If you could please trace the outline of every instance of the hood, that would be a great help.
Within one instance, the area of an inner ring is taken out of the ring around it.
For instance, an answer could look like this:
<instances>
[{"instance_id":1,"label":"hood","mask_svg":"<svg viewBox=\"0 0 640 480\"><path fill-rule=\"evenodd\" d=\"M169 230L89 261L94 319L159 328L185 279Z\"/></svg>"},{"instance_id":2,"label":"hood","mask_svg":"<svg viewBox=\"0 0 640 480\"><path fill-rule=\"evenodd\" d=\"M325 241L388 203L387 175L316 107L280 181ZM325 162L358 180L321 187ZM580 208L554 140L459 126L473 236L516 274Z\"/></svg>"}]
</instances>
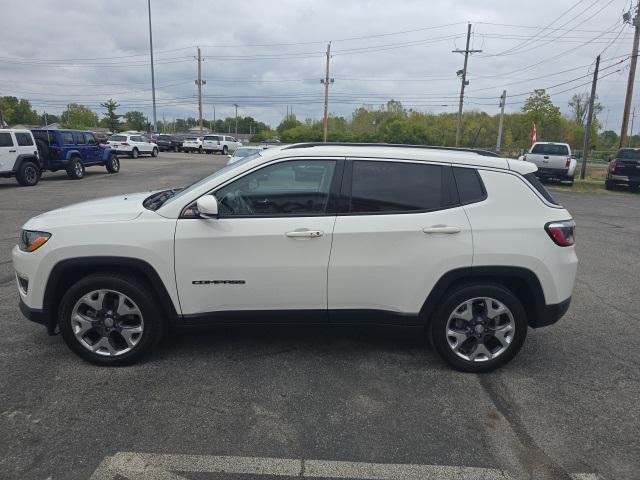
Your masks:
<instances>
[{"instance_id":1,"label":"hood","mask_svg":"<svg viewBox=\"0 0 640 480\"><path fill-rule=\"evenodd\" d=\"M32 218L25 224L24 228L34 230L53 228L66 225L94 223L116 222L132 220L138 217L144 209L142 201L154 192L143 192L133 194L114 196L82 202L47 212Z\"/></svg>"}]
</instances>

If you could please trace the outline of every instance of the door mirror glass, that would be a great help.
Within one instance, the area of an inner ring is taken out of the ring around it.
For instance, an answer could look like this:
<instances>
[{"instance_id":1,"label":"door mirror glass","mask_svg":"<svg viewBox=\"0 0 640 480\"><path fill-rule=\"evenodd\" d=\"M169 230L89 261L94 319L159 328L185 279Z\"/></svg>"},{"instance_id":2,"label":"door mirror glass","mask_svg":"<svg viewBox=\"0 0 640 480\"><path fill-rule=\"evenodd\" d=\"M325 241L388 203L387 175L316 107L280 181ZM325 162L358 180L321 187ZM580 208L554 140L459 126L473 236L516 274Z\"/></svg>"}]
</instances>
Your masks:
<instances>
[{"instance_id":1,"label":"door mirror glass","mask_svg":"<svg viewBox=\"0 0 640 480\"><path fill-rule=\"evenodd\" d=\"M204 195L198 199L196 203L199 214L203 217L208 218L216 218L218 214L218 203L216 199L213 195Z\"/></svg>"}]
</instances>

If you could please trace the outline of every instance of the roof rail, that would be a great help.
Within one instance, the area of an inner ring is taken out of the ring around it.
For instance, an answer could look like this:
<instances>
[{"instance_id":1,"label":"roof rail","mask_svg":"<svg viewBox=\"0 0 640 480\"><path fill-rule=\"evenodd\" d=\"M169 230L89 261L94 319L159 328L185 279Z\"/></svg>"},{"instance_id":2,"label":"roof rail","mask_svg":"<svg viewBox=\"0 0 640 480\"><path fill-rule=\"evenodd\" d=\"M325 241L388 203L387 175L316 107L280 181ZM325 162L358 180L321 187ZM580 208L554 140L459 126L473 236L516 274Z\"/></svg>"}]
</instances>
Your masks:
<instances>
[{"instance_id":1,"label":"roof rail","mask_svg":"<svg viewBox=\"0 0 640 480\"><path fill-rule=\"evenodd\" d=\"M482 156L493 157L499 157L496 153L486 150L480 149L453 147L417 145L401 144L379 143L361 143L339 142L329 142L325 143L319 142L307 142L286 146L281 150L283 150L318 147L319 146L345 146L364 147L379 146L384 147L413 148L433 150L458 151L461 152L475 153Z\"/></svg>"}]
</instances>

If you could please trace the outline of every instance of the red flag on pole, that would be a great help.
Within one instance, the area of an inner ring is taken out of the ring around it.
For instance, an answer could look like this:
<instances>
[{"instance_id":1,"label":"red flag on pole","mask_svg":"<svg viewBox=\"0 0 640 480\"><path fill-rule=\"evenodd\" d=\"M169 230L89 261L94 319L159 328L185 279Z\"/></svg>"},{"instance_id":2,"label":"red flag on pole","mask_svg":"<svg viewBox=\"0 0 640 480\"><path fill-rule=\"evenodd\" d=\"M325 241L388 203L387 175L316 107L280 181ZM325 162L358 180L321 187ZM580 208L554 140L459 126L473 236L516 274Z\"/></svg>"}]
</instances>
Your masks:
<instances>
[{"instance_id":1,"label":"red flag on pole","mask_svg":"<svg viewBox=\"0 0 640 480\"><path fill-rule=\"evenodd\" d=\"M532 126L531 135L531 144L533 145L537 140L537 131L535 123L535 121Z\"/></svg>"}]
</instances>

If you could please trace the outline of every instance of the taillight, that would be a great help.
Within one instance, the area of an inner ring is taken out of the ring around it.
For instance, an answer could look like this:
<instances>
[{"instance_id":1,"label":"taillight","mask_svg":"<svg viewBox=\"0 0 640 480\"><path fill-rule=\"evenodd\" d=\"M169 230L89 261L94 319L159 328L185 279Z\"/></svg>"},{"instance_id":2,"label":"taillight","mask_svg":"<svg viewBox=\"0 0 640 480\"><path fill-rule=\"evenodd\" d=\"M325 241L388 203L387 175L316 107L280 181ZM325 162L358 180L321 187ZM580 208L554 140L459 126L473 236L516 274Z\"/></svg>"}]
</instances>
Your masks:
<instances>
[{"instance_id":1,"label":"taillight","mask_svg":"<svg viewBox=\"0 0 640 480\"><path fill-rule=\"evenodd\" d=\"M568 168L569 168L571 160L571 159L569 156L566 160L565 167Z\"/></svg>"},{"instance_id":2,"label":"taillight","mask_svg":"<svg viewBox=\"0 0 640 480\"><path fill-rule=\"evenodd\" d=\"M617 167L617 160L615 159L611 161L609 167L610 172L615 172L615 171Z\"/></svg>"},{"instance_id":3,"label":"taillight","mask_svg":"<svg viewBox=\"0 0 640 480\"><path fill-rule=\"evenodd\" d=\"M129 143L125 142L122 142L121 145L124 146L129 146Z\"/></svg>"},{"instance_id":4,"label":"taillight","mask_svg":"<svg viewBox=\"0 0 640 480\"><path fill-rule=\"evenodd\" d=\"M560 246L565 247L574 245L575 241L575 222L572 220L568 220L564 221L560 221L550 222L545 225L545 230L553 241Z\"/></svg>"}]
</instances>

